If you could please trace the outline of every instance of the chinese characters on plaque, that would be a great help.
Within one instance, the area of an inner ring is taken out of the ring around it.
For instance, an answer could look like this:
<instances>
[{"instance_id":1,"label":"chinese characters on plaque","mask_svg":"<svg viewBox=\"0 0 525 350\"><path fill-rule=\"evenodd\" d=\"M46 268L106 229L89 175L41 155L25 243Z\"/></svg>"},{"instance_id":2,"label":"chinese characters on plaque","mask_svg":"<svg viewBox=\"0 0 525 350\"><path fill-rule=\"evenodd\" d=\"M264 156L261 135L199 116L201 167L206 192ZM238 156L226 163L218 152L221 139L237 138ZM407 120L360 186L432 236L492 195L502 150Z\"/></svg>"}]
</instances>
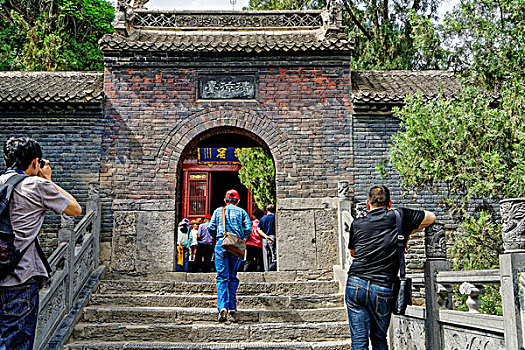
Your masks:
<instances>
[{"instance_id":1,"label":"chinese characters on plaque","mask_svg":"<svg viewBox=\"0 0 525 350\"><path fill-rule=\"evenodd\" d=\"M255 77L247 75L239 75L235 76L229 75L219 76L199 76L199 98L204 99L255 99Z\"/></svg>"},{"instance_id":2,"label":"chinese characters on plaque","mask_svg":"<svg viewBox=\"0 0 525 350\"><path fill-rule=\"evenodd\" d=\"M239 148L198 148L198 164L240 164L238 157Z\"/></svg>"}]
</instances>

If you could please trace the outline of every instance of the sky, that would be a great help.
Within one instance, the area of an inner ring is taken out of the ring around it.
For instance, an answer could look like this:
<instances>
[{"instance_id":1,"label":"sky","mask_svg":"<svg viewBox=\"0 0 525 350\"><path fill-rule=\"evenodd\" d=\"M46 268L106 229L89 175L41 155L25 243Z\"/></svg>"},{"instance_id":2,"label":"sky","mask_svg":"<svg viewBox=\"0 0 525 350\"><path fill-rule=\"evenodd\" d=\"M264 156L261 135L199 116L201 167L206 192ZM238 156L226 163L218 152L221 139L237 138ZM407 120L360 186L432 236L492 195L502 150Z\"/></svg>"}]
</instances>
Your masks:
<instances>
[{"instance_id":1,"label":"sky","mask_svg":"<svg viewBox=\"0 0 525 350\"><path fill-rule=\"evenodd\" d=\"M240 10L244 7L248 6L249 0L231 0L236 2L235 5L231 5L230 0L151 0L144 6L149 9L170 10ZM116 0L109 0L115 5Z\"/></svg>"}]
</instances>

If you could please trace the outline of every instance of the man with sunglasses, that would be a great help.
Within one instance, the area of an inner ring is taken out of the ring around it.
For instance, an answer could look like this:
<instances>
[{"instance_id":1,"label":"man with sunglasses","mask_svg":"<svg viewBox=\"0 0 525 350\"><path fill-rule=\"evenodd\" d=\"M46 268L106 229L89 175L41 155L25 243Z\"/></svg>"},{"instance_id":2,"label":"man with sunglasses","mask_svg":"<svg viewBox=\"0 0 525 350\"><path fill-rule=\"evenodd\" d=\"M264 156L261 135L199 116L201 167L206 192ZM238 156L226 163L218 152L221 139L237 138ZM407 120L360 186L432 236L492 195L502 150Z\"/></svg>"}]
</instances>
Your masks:
<instances>
[{"instance_id":1,"label":"man with sunglasses","mask_svg":"<svg viewBox=\"0 0 525 350\"><path fill-rule=\"evenodd\" d=\"M357 218L351 224L349 242L350 255L354 258L349 270L345 297L347 306L351 337L352 350L368 350L369 337L373 350L388 350L387 333L391 317L393 301L393 284L397 276L399 268L398 247L398 236L395 213L390 210L392 203L389 189L381 184L370 187L367 198L367 208L370 212L365 216ZM432 212L402 208L397 208L401 218L403 235L406 244L410 235L426 227L435 222L436 216Z\"/></svg>"},{"instance_id":2,"label":"man with sunglasses","mask_svg":"<svg viewBox=\"0 0 525 350\"><path fill-rule=\"evenodd\" d=\"M13 192L9 205L9 217L13 232L15 236L14 245L23 254L15 270L0 280L0 349L11 349L32 350L34 342L39 300L39 291L45 284L49 276L49 267L40 247L37 237L43 223L47 208L58 214L65 214L71 216L77 216L81 214L81 207L72 195L54 183L51 179L52 170L48 162L42 159L42 150L38 142L30 138L10 138L4 145L4 159L7 171L0 176L0 184L4 184L8 179L19 174L20 181L14 185Z\"/></svg>"}]
</instances>

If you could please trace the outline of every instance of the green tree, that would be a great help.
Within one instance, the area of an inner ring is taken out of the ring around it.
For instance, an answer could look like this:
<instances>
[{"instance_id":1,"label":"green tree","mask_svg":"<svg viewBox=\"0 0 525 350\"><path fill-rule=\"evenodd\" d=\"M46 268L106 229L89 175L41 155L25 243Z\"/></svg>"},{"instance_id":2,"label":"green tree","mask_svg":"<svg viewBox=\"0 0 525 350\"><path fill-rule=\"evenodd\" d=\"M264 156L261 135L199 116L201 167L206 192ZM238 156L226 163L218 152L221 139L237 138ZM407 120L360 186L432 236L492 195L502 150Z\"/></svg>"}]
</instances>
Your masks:
<instances>
[{"instance_id":1,"label":"green tree","mask_svg":"<svg viewBox=\"0 0 525 350\"><path fill-rule=\"evenodd\" d=\"M256 202L259 208L264 208L269 204L275 203L276 194L275 181L275 167L271 156L261 148L244 148L237 154L241 163L241 168L238 174L240 181L251 191Z\"/></svg>"},{"instance_id":2,"label":"green tree","mask_svg":"<svg viewBox=\"0 0 525 350\"><path fill-rule=\"evenodd\" d=\"M454 69L463 73L469 83L490 90L497 90L501 88L503 83L514 77L525 77L525 0L464 0L446 16L443 27L444 39L451 51L450 62Z\"/></svg>"},{"instance_id":3,"label":"green tree","mask_svg":"<svg viewBox=\"0 0 525 350\"><path fill-rule=\"evenodd\" d=\"M0 0L0 60L0 69L5 70L103 70L103 55L98 46L98 41L104 34L114 32L111 23L114 17L114 9L110 3L104 0Z\"/></svg>"},{"instance_id":4,"label":"green tree","mask_svg":"<svg viewBox=\"0 0 525 350\"><path fill-rule=\"evenodd\" d=\"M249 5L249 9L256 10L296 10L300 9L302 10L317 9L321 8L325 5L325 1L307 0L250 0Z\"/></svg>"},{"instance_id":5,"label":"green tree","mask_svg":"<svg viewBox=\"0 0 525 350\"><path fill-rule=\"evenodd\" d=\"M447 67L447 51L443 49L436 23L438 0L419 1L365 0L342 0L338 2L343 6L343 23L350 38L354 39L356 47L351 59L353 69L372 69L377 70L400 69L435 69ZM327 1L273 0L250 0L250 9L257 10L282 10L319 9L327 6Z\"/></svg>"}]
</instances>

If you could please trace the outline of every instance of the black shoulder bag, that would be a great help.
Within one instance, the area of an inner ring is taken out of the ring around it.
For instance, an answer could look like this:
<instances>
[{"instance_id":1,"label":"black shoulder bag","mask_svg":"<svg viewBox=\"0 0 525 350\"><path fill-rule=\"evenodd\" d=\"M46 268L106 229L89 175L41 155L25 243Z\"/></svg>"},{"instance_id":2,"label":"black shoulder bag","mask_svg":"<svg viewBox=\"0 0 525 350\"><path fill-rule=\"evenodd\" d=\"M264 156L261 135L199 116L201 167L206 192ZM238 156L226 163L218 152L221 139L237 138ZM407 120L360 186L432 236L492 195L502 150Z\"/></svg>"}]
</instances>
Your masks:
<instances>
[{"instance_id":1,"label":"black shoulder bag","mask_svg":"<svg viewBox=\"0 0 525 350\"><path fill-rule=\"evenodd\" d=\"M412 297L411 293L412 289L412 279L406 277L405 258L404 250L405 252L404 236L402 230L401 217L399 211L394 209L393 211L396 218L398 248L399 266L399 280L395 283L394 292L394 297L393 314L398 315L404 315L407 307L407 305L412 305Z\"/></svg>"},{"instance_id":2,"label":"black shoulder bag","mask_svg":"<svg viewBox=\"0 0 525 350\"><path fill-rule=\"evenodd\" d=\"M14 244L15 238L10 219L9 206L10 208L10 201L14 190L14 186L28 176L25 174L17 174L10 177L4 184L0 186L0 280L4 279L4 278L15 270L22 258L34 242L38 253L48 273L51 273L51 268L36 237L25 249L21 251L16 248Z\"/></svg>"}]
</instances>

